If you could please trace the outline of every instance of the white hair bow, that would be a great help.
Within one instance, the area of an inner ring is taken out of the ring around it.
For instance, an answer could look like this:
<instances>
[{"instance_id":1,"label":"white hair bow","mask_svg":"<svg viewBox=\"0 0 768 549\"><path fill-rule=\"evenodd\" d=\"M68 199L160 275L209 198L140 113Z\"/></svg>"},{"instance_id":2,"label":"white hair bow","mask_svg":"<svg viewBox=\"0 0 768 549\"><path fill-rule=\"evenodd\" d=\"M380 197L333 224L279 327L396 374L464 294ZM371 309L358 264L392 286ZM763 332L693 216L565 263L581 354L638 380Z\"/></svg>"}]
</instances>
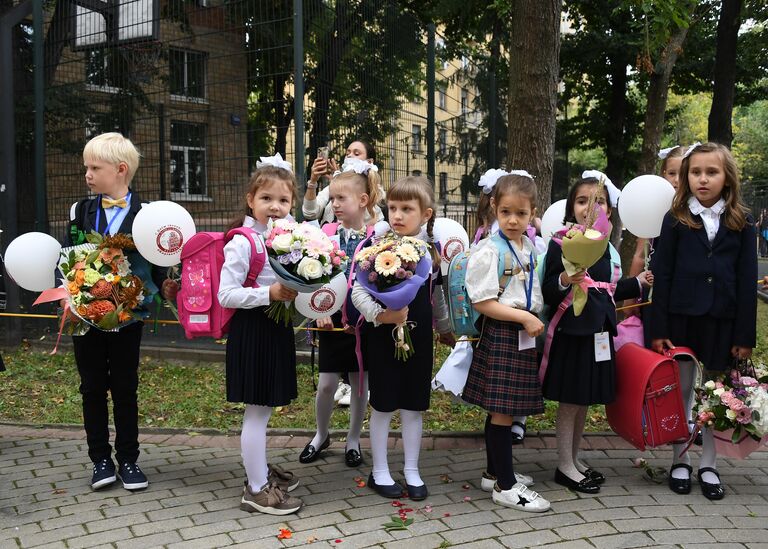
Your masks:
<instances>
[{"instance_id":1,"label":"white hair bow","mask_svg":"<svg viewBox=\"0 0 768 549\"><path fill-rule=\"evenodd\" d=\"M593 178L598 180L598 181L602 179L608 193L611 206L615 208L618 204L619 197L621 196L621 192L604 173L598 170L585 170L582 174L582 179L588 179Z\"/></svg>"},{"instance_id":2,"label":"white hair bow","mask_svg":"<svg viewBox=\"0 0 768 549\"><path fill-rule=\"evenodd\" d=\"M257 161L256 165L257 169L269 165L285 169L292 173L293 173L293 169L291 164L282 158L281 154L278 153L273 156L269 157L260 157L260 161Z\"/></svg>"},{"instance_id":3,"label":"white hair bow","mask_svg":"<svg viewBox=\"0 0 768 549\"><path fill-rule=\"evenodd\" d=\"M684 154L683 153L683 158L687 158L694 150L696 148L702 144L698 141L693 144L689 146Z\"/></svg>"},{"instance_id":4,"label":"white hair bow","mask_svg":"<svg viewBox=\"0 0 768 549\"><path fill-rule=\"evenodd\" d=\"M484 194L490 194L492 191L499 178L510 174L510 173L500 169L488 169L480 178L478 184L482 189Z\"/></svg>"},{"instance_id":5,"label":"white hair bow","mask_svg":"<svg viewBox=\"0 0 768 549\"><path fill-rule=\"evenodd\" d=\"M658 158L662 160L666 159L671 151L679 147L679 145L675 145L675 146L664 148L660 150L658 154Z\"/></svg>"},{"instance_id":6,"label":"white hair bow","mask_svg":"<svg viewBox=\"0 0 768 549\"><path fill-rule=\"evenodd\" d=\"M369 171L378 172L378 167L374 164L365 160L357 158L346 159L342 167L342 173L352 171L358 174L367 175Z\"/></svg>"},{"instance_id":7,"label":"white hair bow","mask_svg":"<svg viewBox=\"0 0 768 549\"><path fill-rule=\"evenodd\" d=\"M508 175L515 175L529 178L529 179L533 180L534 178L532 175L525 170L511 170Z\"/></svg>"}]
</instances>

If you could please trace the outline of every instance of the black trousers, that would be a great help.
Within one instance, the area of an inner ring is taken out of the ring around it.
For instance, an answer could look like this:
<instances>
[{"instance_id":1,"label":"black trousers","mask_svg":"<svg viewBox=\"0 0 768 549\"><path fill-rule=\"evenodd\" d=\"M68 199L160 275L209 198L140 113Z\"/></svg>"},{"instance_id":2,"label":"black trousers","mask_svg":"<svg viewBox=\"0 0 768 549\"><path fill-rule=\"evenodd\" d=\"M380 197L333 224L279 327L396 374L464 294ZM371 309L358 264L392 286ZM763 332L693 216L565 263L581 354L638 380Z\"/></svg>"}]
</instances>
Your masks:
<instances>
[{"instance_id":1,"label":"black trousers","mask_svg":"<svg viewBox=\"0 0 768 549\"><path fill-rule=\"evenodd\" d=\"M85 335L73 337L74 354L81 380L80 391L82 395L84 426L86 431L89 457L95 463L103 459L111 458L112 448L109 442L109 413L106 393L111 392L113 407L115 431L115 450L118 463L128 462L135 463L139 455L138 430L138 409L137 398L139 357L143 323L139 322L125 327L118 332L105 332L92 327Z\"/></svg>"}]
</instances>

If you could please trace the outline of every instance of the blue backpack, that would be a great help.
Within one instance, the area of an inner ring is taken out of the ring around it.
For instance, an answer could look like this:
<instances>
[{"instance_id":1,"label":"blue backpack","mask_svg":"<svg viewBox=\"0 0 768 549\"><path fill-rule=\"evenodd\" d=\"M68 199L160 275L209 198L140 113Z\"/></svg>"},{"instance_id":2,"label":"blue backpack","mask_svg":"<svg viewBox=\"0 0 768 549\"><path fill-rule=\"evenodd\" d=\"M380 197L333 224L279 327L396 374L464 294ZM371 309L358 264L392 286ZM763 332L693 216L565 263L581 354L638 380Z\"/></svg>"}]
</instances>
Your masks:
<instances>
[{"instance_id":1,"label":"blue backpack","mask_svg":"<svg viewBox=\"0 0 768 549\"><path fill-rule=\"evenodd\" d=\"M479 321L482 315L475 310L468 295L465 283L468 259L475 251L471 249L455 255L450 262L447 276L448 284L448 307L452 330L456 336L475 336L480 334ZM488 245L495 245L499 253L498 275L499 281L499 296L502 294L512 279L514 266L513 258L505 242L495 234Z\"/></svg>"}]
</instances>

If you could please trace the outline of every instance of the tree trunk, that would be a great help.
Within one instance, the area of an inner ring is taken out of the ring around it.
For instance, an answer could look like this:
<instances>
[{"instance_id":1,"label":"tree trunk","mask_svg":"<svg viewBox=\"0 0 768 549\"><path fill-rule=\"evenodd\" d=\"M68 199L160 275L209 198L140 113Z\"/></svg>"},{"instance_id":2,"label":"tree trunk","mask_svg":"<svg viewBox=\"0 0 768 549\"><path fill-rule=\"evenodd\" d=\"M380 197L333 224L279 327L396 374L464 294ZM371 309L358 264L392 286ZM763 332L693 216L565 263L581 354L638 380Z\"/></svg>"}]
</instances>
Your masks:
<instances>
[{"instance_id":1,"label":"tree trunk","mask_svg":"<svg viewBox=\"0 0 768 549\"><path fill-rule=\"evenodd\" d=\"M708 141L720 143L730 148L733 139L732 128L732 114L734 102L737 44L738 32L740 25L740 14L742 7L742 0L723 0L717 30L716 54L714 72L713 96L708 122Z\"/></svg>"},{"instance_id":2,"label":"tree trunk","mask_svg":"<svg viewBox=\"0 0 768 549\"><path fill-rule=\"evenodd\" d=\"M508 137L507 169L526 169L536 177L539 197L537 206L539 212L546 211L551 199L559 74L560 24L562 0L518 0L514 5L511 21L511 35L509 72Z\"/></svg>"},{"instance_id":3,"label":"tree trunk","mask_svg":"<svg viewBox=\"0 0 768 549\"><path fill-rule=\"evenodd\" d=\"M608 109L609 118L607 125L605 148L606 152L606 174L617 187L621 188L624 179L626 150L625 129L627 109L627 70L630 60L626 54L629 50L628 48L625 53L620 53L609 59L612 66L611 75L611 94Z\"/></svg>"}]
</instances>

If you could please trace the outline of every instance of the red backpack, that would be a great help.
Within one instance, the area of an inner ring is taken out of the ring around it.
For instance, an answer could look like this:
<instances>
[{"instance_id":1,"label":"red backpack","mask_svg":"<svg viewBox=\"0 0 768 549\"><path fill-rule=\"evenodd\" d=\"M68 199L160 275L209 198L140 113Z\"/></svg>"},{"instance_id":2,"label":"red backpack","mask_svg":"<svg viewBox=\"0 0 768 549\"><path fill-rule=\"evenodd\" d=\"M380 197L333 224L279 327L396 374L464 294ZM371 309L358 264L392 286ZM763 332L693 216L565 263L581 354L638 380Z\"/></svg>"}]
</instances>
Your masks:
<instances>
[{"instance_id":1,"label":"red backpack","mask_svg":"<svg viewBox=\"0 0 768 549\"><path fill-rule=\"evenodd\" d=\"M613 403L606 405L607 418L612 430L641 451L649 447L655 447L674 442L684 442L689 436L687 411L684 406L680 384L679 367L675 357L695 358L693 351L684 347L677 347L662 355L633 343L627 343L616 352L616 397Z\"/></svg>"},{"instance_id":2,"label":"red backpack","mask_svg":"<svg viewBox=\"0 0 768 549\"><path fill-rule=\"evenodd\" d=\"M250 266L244 287L258 287L256 280L267 259L266 249L261 237L255 230L245 227L241 227L230 230L227 234L219 232L201 232L196 234L184 244L181 255L182 271L180 288L177 297L178 318L188 339L203 337L221 338L227 333L230 321L236 309L221 307L217 296L220 284L220 277L224 259L224 247L235 235L239 234L246 237L251 245Z\"/></svg>"}]
</instances>

